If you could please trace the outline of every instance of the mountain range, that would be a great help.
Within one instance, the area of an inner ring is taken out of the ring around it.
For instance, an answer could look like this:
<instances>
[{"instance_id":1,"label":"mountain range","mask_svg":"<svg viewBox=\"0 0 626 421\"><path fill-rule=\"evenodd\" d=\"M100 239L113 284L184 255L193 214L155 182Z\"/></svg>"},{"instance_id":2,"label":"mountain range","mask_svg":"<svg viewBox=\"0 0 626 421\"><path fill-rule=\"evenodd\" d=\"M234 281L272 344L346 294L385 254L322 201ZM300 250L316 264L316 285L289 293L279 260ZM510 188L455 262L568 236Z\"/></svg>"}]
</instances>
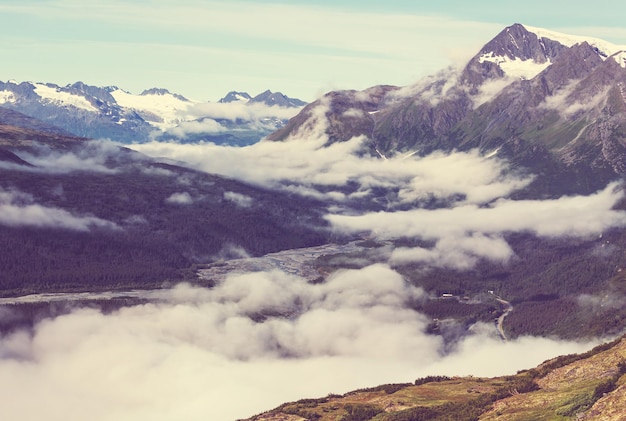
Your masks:
<instances>
[{"instance_id":1,"label":"mountain range","mask_svg":"<svg viewBox=\"0 0 626 421\"><path fill-rule=\"evenodd\" d=\"M284 127L267 137L272 141L286 141L297 136L317 121L321 112L326 118L329 143L346 141L356 136L366 136L368 153L384 157L400 154L414 154L425 155L437 150L449 151L478 149L486 156L498 156L530 169L539 176L534 185L548 194L589 192L626 173L626 48L595 39L571 36L522 25L516 24L506 28L487 44L462 68L446 70L406 87L378 86L362 91L341 91L331 92L307 106Z\"/></svg>"},{"instance_id":2,"label":"mountain range","mask_svg":"<svg viewBox=\"0 0 626 421\"><path fill-rule=\"evenodd\" d=\"M351 314L383 309L425 322L422 334L441 338L441 354L451 351L478 326L496 328L503 342L530 335L576 340L620 336L626 325L626 81L626 48L588 37L575 37L515 23L501 31L461 68L450 68L405 87L381 85L362 90L332 91L309 104L267 91L255 96L233 90L217 103L198 103L159 88L134 95L115 87L6 82L0 86L0 293L5 296L42 292L148 289L185 281L212 288L219 282L199 274L230 267L224 260L238 261L273 252L333 243L358 244L332 253L305 253L291 259L313 275L291 292L296 275L281 285L276 309L267 304L236 315L247 327L290 325L297 339L298 322L323 308L330 293L301 292L338 279L350 286L369 286L367 278L351 281L369 268L423 292L400 303L384 289L347 298L345 286L328 286L351 305ZM565 356L516 375L494 378L425 378L410 384L381 386L344 395L293 402L258 416L254 420L286 420L553 419L590 419L624 405L624 343L617 341L582 356ZM185 150L192 163L172 158L154 158L127 147L91 137L129 143L159 140ZM265 335L274 355L301 358L300 349L273 331ZM455 172L471 177L467 169L480 173L477 199ZM41 317L52 317L47 310L20 321L32 328ZM205 141L248 147L205 149ZM366 339L365 347L386 348L386 342ZM561 221L576 218L575 230ZM0 331L15 330L10 320ZM350 334L361 335L368 329L352 329ZM438 185L433 175L446 179Z\"/></svg>"},{"instance_id":3,"label":"mountain range","mask_svg":"<svg viewBox=\"0 0 626 421\"><path fill-rule=\"evenodd\" d=\"M267 90L253 98L245 92L238 97L246 101L236 101L243 107L231 108L235 93L229 93L217 103L207 103L191 100L162 88L148 89L137 95L114 86L98 87L79 82L65 86L48 83L41 83L8 81L0 83L0 107L19 112L55 126L75 136L108 139L124 143L143 142L154 139L176 140L180 138L182 133L193 135L193 141L208 141L240 145L253 143L285 124L288 117L295 113L287 109L296 109L306 104L302 101L288 97L281 93Z\"/></svg>"},{"instance_id":4,"label":"mountain range","mask_svg":"<svg viewBox=\"0 0 626 421\"><path fill-rule=\"evenodd\" d=\"M322 244L329 239L318 227L326 225L321 216L324 206L317 201L269 190L183 167L174 162L157 161L141 154L106 142L75 137L62 132L50 133L43 124L36 130L0 123L0 288L2 295L23 294L43 291L96 290L111 288L141 288L196 278L194 265L248 254L255 255L292 248ZM4 109L0 114L0 121L29 126L35 124L31 118Z\"/></svg>"}]
</instances>

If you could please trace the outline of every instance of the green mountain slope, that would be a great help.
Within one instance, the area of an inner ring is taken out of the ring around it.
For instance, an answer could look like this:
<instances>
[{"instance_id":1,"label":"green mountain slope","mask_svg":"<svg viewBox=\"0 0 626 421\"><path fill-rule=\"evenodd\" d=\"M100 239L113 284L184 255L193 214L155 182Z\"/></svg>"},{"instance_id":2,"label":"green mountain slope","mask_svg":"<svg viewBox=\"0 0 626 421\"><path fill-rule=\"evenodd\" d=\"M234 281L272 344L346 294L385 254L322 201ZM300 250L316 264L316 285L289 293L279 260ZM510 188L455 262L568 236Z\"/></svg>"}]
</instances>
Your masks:
<instances>
[{"instance_id":1,"label":"green mountain slope","mask_svg":"<svg viewBox=\"0 0 626 421\"><path fill-rule=\"evenodd\" d=\"M533 369L521 371L514 375L491 378L461 377L432 377L417 379L414 383L385 385L317 399L306 399L282 405L275 409L248 419L248 421L303 421L307 420L328 421L366 421L503 420L623 420L626 403L626 339L621 338L612 342L601 345L584 354L562 356L545 362Z\"/></svg>"}]
</instances>

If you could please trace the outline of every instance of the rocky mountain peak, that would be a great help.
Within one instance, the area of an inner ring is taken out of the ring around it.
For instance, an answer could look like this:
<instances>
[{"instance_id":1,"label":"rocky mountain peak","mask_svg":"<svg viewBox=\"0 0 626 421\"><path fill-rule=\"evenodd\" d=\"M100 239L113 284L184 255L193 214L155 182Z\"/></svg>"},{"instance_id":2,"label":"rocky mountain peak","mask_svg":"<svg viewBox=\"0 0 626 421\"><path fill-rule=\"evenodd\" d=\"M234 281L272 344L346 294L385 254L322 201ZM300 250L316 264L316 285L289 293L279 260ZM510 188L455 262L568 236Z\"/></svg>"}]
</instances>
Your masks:
<instances>
[{"instance_id":1,"label":"rocky mountain peak","mask_svg":"<svg viewBox=\"0 0 626 421\"><path fill-rule=\"evenodd\" d=\"M217 102L222 103L245 102L249 102L252 98L247 92L239 91L229 91L225 97L222 98Z\"/></svg>"},{"instance_id":2,"label":"rocky mountain peak","mask_svg":"<svg viewBox=\"0 0 626 421\"><path fill-rule=\"evenodd\" d=\"M369 153L385 157L406 153L427 154L437 150L462 150L477 149L487 153L494 153L545 177L571 179L576 176L587 192L626 172L626 139L626 49L598 39L563 34L515 24L504 29L490 41L459 71L444 72L424 79L389 96L392 100L376 101L368 106L363 99L366 95L347 91L332 92L305 108L282 129L267 137L268 140L287 140L322 122L329 143L345 141L355 136L367 136Z\"/></svg>"},{"instance_id":3,"label":"rocky mountain peak","mask_svg":"<svg viewBox=\"0 0 626 421\"><path fill-rule=\"evenodd\" d=\"M81 95L85 96L87 98L91 97L95 99L111 103L115 102L114 98L111 96L110 91L105 88L95 86L91 86L79 81L60 89L62 90L66 90L70 93Z\"/></svg>"},{"instance_id":4,"label":"rocky mountain peak","mask_svg":"<svg viewBox=\"0 0 626 421\"><path fill-rule=\"evenodd\" d=\"M185 101L189 101L188 99L181 95L172 93L168 90L164 88L158 88L154 87L156 88L147 89L142 92L141 92L140 96L145 96L152 95L161 96L170 95L180 100Z\"/></svg>"},{"instance_id":5,"label":"rocky mountain peak","mask_svg":"<svg viewBox=\"0 0 626 421\"><path fill-rule=\"evenodd\" d=\"M566 48L563 44L545 37L540 37L536 34L530 31L523 25L517 23L507 27L481 49L480 55L491 54L501 57L506 57L511 60L532 60L537 63L543 63L553 60L561 52Z\"/></svg>"},{"instance_id":6,"label":"rocky mountain peak","mask_svg":"<svg viewBox=\"0 0 626 421\"><path fill-rule=\"evenodd\" d=\"M482 84L487 80L500 78L507 76L525 79L530 79L550 65L567 47L559 42L545 37L541 37L530 31L524 26L517 23L506 28L490 41L472 58L463 71L461 79L465 84L475 87Z\"/></svg>"},{"instance_id":7,"label":"rocky mountain peak","mask_svg":"<svg viewBox=\"0 0 626 421\"><path fill-rule=\"evenodd\" d=\"M269 90L266 90L250 100L251 103L263 103L269 106L290 107L301 107L307 104L305 102L298 99L288 97L280 92L273 92Z\"/></svg>"}]
</instances>

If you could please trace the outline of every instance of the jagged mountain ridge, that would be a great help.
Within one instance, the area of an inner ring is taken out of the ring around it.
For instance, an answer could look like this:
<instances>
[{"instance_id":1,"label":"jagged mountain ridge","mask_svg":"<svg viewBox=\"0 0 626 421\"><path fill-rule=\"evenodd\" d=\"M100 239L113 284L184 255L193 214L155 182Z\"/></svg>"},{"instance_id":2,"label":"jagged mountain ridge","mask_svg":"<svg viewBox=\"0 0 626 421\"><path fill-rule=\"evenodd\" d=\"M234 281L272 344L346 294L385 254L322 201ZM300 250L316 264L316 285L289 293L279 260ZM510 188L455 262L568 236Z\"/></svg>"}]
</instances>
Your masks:
<instances>
[{"instance_id":1,"label":"jagged mountain ridge","mask_svg":"<svg viewBox=\"0 0 626 421\"><path fill-rule=\"evenodd\" d=\"M204 107L205 103L191 100L162 88L147 89L137 96L115 86L98 87L79 82L65 86L48 83L40 83L7 81L0 83L0 108L16 111L56 127L75 136L94 138L107 138L126 143L141 142L165 135L165 139L172 137L172 133L183 137L187 134L184 125L210 119L214 120L213 131L193 131L194 137L204 136L203 140L218 141L227 134L237 143L237 136L242 132L247 144L250 137L256 141L285 124L287 120L280 108L301 108L305 103L297 99L290 98L279 92L267 91L250 100L250 104L266 105L267 109L261 118L248 113L245 118L229 117L232 113Z\"/></svg>"},{"instance_id":2,"label":"jagged mountain ridge","mask_svg":"<svg viewBox=\"0 0 626 421\"><path fill-rule=\"evenodd\" d=\"M351 91L331 92L306 107L282 129L268 136L268 140L284 140L302 135L322 112L328 122L326 130L330 143L345 141L355 136L366 136L369 153L387 156L402 153L428 154L436 150L465 150L477 148L485 154L495 154L547 177L566 177L576 179L574 190L559 192L590 191L626 173L626 65L624 61L624 48L596 39L571 36L515 24L506 28L490 41L462 69L448 69L408 87L376 87L360 92ZM363 107L363 100L375 103L374 107Z\"/></svg>"}]
</instances>

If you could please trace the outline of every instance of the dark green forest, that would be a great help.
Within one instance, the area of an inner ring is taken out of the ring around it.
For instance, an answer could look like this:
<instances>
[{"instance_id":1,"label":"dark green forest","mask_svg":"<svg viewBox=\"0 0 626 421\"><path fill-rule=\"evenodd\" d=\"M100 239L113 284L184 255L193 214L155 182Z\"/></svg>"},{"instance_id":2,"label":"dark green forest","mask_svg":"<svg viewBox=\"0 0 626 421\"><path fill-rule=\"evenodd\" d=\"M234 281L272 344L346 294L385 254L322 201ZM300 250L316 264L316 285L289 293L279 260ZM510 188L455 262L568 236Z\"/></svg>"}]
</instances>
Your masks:
<instances>
[{"instance_id":1,"label":"dark green forest","mask_svg":"<svg viewBox=\"0 0 626 421\"><path fill-rule=\"evenodd\" d=\"M0 170L0 190L30 194L34 204L64 210L76 216L92 216L115 223L119 228L93 227L87 232L62 228L0 225L0 290L3 295L48 291L83 290L140 287L157 287L168 281L177 281L195 278L194 265L232 257L230 249L237 248L255 256L286 249L318 245L328 241L329 234L321 217L321 204L311 200L257 188L234 181L170 165L131 161L109 173L84 171L65 174L57 174L20 170ZM224 197L227 191L250 197L250 206L242 206ZM192 200L187 203L167 202L170 195L186 192Z\"/></svg>"}]
</instances>

